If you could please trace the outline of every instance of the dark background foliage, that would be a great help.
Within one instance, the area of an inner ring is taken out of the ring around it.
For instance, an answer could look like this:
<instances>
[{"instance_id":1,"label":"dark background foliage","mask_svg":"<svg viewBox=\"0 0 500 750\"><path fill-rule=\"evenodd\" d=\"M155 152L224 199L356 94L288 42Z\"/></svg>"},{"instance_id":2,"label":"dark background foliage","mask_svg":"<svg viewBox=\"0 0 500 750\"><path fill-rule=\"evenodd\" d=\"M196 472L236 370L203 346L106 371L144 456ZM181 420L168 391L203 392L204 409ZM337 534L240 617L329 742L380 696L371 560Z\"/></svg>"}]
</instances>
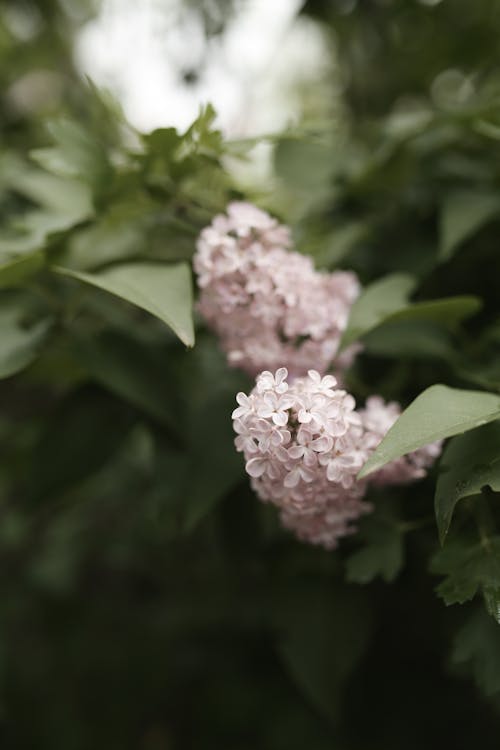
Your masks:
<instances>
[{"instance_id":1,"label":"dark background foliage","mask_svg":"<svg viewBox=\"0 0 500 750\"><path fill-rule=\"evenodd\" d=\"M169 284L171 264L190 260L198 231L239 191L225 165L227 156L245 155L248 144L224 142L207 107L186 134L165 127L145 137L129 128L111 98L80 78L72 60L73 34L96 9L94 2L0 2L0 372L0 729L1 748L159 750L201 748L343 750L499 746L500 629L481 603L500 591L495 480L458 503L448 539L441 552L432 508L437 472L414 486L371 494L376 511L335 554L301 545L279 528L275 512L256 501L233 446L230 416L236 391L251 387L246 376L228 369L212 335L196 320L196 345L189 350L159 319L94 287L99 274L119 262L154 263ZM474 315L461 301L453 313L438 311L383 323L364 336L365 350L348 379L359 402L375 391L406 404L433 383L497 392L500 388L500 320L498 316L500 184L500 3L495 0L414 0L305 2L301 12L320 20L339 53L344 123L294 129L273 139L279 200L256 189L253 197L291 223L301 250L313 254L319 267L353 267L366 285L396 271L412 274L415 301L471 294L483 305ZM470 434L492 476L500 439L495 424ZM222 33L231 3L193 3L203 16L208 36ZM32 20L33 34L16 34L13 12ZM472 448L455 443L461 465ZM486 572L477 547L494 561ZM322 97L334 95L323 81Z\"/></svg>"}]
</instances>

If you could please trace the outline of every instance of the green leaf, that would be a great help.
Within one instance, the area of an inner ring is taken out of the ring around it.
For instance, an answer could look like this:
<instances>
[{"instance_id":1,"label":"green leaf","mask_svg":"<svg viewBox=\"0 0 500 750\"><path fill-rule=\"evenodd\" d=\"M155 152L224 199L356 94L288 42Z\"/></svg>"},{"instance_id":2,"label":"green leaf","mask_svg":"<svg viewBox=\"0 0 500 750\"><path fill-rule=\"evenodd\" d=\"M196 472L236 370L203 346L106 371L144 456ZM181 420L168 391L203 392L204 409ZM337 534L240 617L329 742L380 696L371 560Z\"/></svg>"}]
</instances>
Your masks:
<instances>
[{"instance_id":1,"label":"green leaf","mask_svg":"<svg viewBox=\"0 0 500 750\"><path fill-rule=\"evenodd\" d=\"M26 367L35 360L47 336L52 321L49 317L28 323L29 314L21 297L1 298L0 303L0 378L9 377Z\"/></svg>"},{"instance_id":2,"label":"green leaf","mask_svg":"<svg viewBox=\"0 0 500 750\"><path fill-rule=\"evenodd\" d=\"M442 204L440 219L440 245L439 256L444 261L449 259L463 242L492 219L500 214L500 201L496 193L484 193L473 191L451 193Z\"/></svg>"},{"instance_id":3,"label":"green leaf","mask_svg":"<svg viewBox=\"0 0 500 750\"><path fill-rule=\"evenodd\" d=\"M64 254L60 259L60 263L73 269L86 271L140 255L144 247L147 228L145 225L143 207L137 208L137 200L135 205L131 203L113 205L109 212L87 227L81 229L68 238Z\"/></svg>"},{"instance_id":4,"label":"green leaf","mask_svg":"<svg viewBox=\"0 0 500 750\"><path fill-rule=\"evenodd\" d=\"M183 141L182 146L185 146L185 156L192 150L196 153L215 158L219 157L223 150L223 140L221 132L214 127L216 117L216 113L211 103L200 107L200 112L197 118L187 130L183 137Z\"/></svg>"},{"instance_id":5,"label":"green leaf","mask_svg":"<svg viewBox=\"0 0 500 750\"><path fill-rule=\"evenodd\" d=\"M112 172L105 148L82 127L76 122L66 119L60 119L49 124L49 131L56 144L55 147L34 150L31 154L32 158L46 170L60 176L65 177L75 178L87 183L94 189L106 188Z\"/></svg>"},{"instance_id":6,"label":"green leaf","mask_svg":"<svg viewBox=\"0 0 500 750\"><path fill-rule=\"evenodd\" d=\"M94 212L89 188L73 180L64 180L33 170L22 172L18 181L14 181L13 187L33 201L37 202L42 207L30 210L15 219L6 232L0 234L0 255L19 255L43 248L49 235L67 230L92 217Z\"/></svg>"},{"instance_id":7,"label":"green leaf","mask_svg":"<svg viewBox=\"0 0 500 750\"><path fill-rule=\"evenodd\" d=\"M492 696L500 692L500 631L497 625L486 614L484 610L478 609L467 621L458 632L455 639L451 658L453 663L466 666L471 672L478 687L488 696Z\"/></svg>"},{"instance_id":8,"label":"green leaf","mask_svg":"<svg viewBox=\"0 0 500 750\"><path fill-rule=\"evenodd\" d=\"M486 609L489 615L495 619L498 624L500 624L500 578L494 585L483 587L483 597Z\"/></svg>"},{"instance_id":9,"label":"green leaf","mask_svg":"<svg viewBox=\"0 0 500 750\"><path fill-rule=\"evenodd\" d=\"M364 351L370 354L400 359L405 358L434 359L454 362L457 357L457 353L453 345L452 338L447 330L432 322L424 321L397 320L385 322L369 333L363 338Z\"/></svg>"},{"instance_id":10,"label":"green leaf","mask_svg":"<svg viewBox=\"0 0 500 750\"><path fill-rule=\"evenodd\" d=\"M44 266L45 262L44 254L40 251L0 260L0 288L3 288L17 285L28 277L34 274Z\"/></svg>"},{"instance_id":11,"label":"green leaf","mask_svg":"<svg viewBox=\"0 0 500 750\"><path fill-rule=\"evenodd\" d=\"M436 553L431 562L431 572L446 576L436 589L437 594L443 599L446 605L461 604L471 600L478 592L482 593L488 612L500 623L500 536L484 538L478 543L471 546L464 541L459 539L454 540Z\"/></svg>"},{"instance_id":12,"label":"green leaf","mask_svg":"<svg viewBox=\"0 0 500 750\"><path fill-rule=\"evenodd\" d=\"M194 330L192 316L192 290L189 266L185 263L171 264L146 262L121 264L91 274L57 266L51 267L54 272L70 277L105 291L129 302L150 313L168 325L188 347L194 345Z\"/></svg>"},{"instance_id":13,"label":"green leaf","mask_svg":"<svg viewBox=\"0 0 500 750\"><path fill-rule=\"evenodd\" d=\"M440 464L440 474L436 485L435 504L436 519L440 538L442 544L449 529L456 504L462 499L480 494L483 487L489 487L493 490L500 491L500 422L494 422L450 440L443 454Z\"/></svg>"},{"instance_id":14,"label":"green leaf","mask_svg":"<svg viewBox=\"0 0 500 750\"><path fill-rule=\"evenodd\" d=\"M335 230L329 232L326 236L322 234L315 243L317 248L313 247L311 252L314 256L317 265L329 268L334 266L346 257L353 249L366 235L368 231L368 226L365 222L355 221L338 226Z\"/></svg>"},{"instance_id":15,"label":"green leaf","mask_svg":"<svg viewBox=\"0 0 500 750\"><path fill-rule=\"evenodd\" d=\"M342 337L341 348L375 331L381 326L402 322L429 322L454 330L460 321L476 313L482 306L481 300L473 296L459 296L442 299L418 302L408 305L407 298L416 283L412 276L404 274L394 274L368 286L352 307L347 328Z\"/></svg>"},{"instance_id":16,"label":"green leaf","mask_svg":"<svg viewBox=\"0 0 500 750\"><path fill-rule=\"evenodd\" d=\"M16 181L13 186L32 200L40 204L41 208L36 208L28 211L11 222L6 231L0 234L0 254L8 256L25 254L43 248L49 235L55 233L65 231L93 216L94 210L92 206L90 190L74 180L64 180L36 171L21 174L20 187Z\"/></svg>"},{"instance_id":17,"label":"green leaf","mask_svg":"<svg viewBox=\"0 0 500 750\"><path fill-rule=\"evenodd\" d=\"M55 214L78 218L85 218L91 215L93 211L90 191L88 187L75 179L62 178L37 169L28 169L24 167L19 170L11 177L10 184L16 191L21 193L42 207L47 211Z\"/></svg>"},{"instance_id":18,"label":"green leaf","mask_svg":"<svg viewBox=\"0 0 500 750\"><path fill-rule=\"evenodd\" d=\"M482 306L482 302L479 298L472 296L457 296L448 298L415 303L401 310L395 312L386 317L385 322L402 321L424 321L435 322L453 329L461 320L471 316L480 310Z\"/></svg>"},{"instance_id":19,"label":"green leaf","mask_svg":"<svg viewBox=\"0 0 500 750\"><path fill-rule=\"evenodd\" d=\"M457 375L462 379L475 385L478 385L486 389L500 391L500 356L494 356L490 361L479 363L472 363L468 361L456 370Z\"/></svg>"},{"instance_id":20,"label":"green leaf","mask_svg":"<svg viewBox=\"0 0 500 750\"><path fill-rule=\"evenodd\" d=\"M41 210L34 210L24 215L21 227L24 231L31 235L34 241L38 241L39 245L43 245L49 234L66 231L82 221L90 217L88 215L76 214L51 213Z\"/></svg>"},{"instance_id":21,"label":"green leaf","mask_svg":"<svg viewBox=\"0 0 500 750\"><path fill-rule=\"evenodd\" d=\"M407 304L408 297L416 285L416 279L408 274L397 273L386 277L367 286L364 291L352 306L347 327L342 337L341 349L355 341L377 326L392 313L398 311Z\"/></svg>"},{"instance_id":22,"label":"green leaf","mask_svg":"<svg viewBox=\"0 0 500 750\"><path fill-rule=\"evenodd\" d=\"M160 158L166 162L173 158L176 151L182 143L182 138L175 128L170 127L168 128L158 128L147 134L143 134L141 137L149 154Z\"/></svg>"},{"instance_id":23,"label":"green leaf","mask_svg":"<svg viewBox=\"0 0 500 750\"><path fill-rule=\"evenodd\" d=\"M389 462L432 442L456 435L500 418L500 396L483 392L454 389L443 385L434 385L419 395L401 415L359 473L359 477L365 477L376 471Z\"/></svg>"},{"instance_id":24,"label":"green leaf","mask_svg":"<svg viewBox=\"0 0 500 750\"><path fill-rule=\"evenodd\" d=\"M276 172L286 185L302 192L315 192L324 190L332 176L335 166L331 147L323 143L312 141L289 138L284 138L279 141L275 150L274 157Z\"/></svg>"},{"instance_id":25,"label":"green leaf","mask_svg":"<svg viewBox=\"0 0 500 750\"><path fill-rule=\"evenodd\" d=\"M393 581L399 573L403 563L403 535L396 519L388 515L379 514L367 516L361 523L357 538L365 542L363 546L349 557L346 562L347 581L362 584L368 583L378 576L388 583Z\"/></svg>"},{"instance_id":26,"label":"green leaf","mask_svg":"<svg viewBox=\"0 0 500 750\"><path fill-rule=\"evenodd\" d=\"M19 221L16 227L16 233L10 232L0 236L0 254L8 258L28 254L39 250L43 250L50 235L66 231L86 217L50 213L39 210L33 210L23 216L23 221Z\"/></svg>"},{"instance_id":27,"label":"green leaf","mask_svg":"<svg viewBox=\"0 0 500 750\"><path fill-rule=\"evenodd\" d=\"M428 358L441 359L457 365L458 352L454 349L449 332L453 332L461 320L476 313L481 308L481 301L474 297L455 297L447 299L416 303L390 315L377 326L363 335L364 351L384 356Z\"/></svg>"}]
</instances>

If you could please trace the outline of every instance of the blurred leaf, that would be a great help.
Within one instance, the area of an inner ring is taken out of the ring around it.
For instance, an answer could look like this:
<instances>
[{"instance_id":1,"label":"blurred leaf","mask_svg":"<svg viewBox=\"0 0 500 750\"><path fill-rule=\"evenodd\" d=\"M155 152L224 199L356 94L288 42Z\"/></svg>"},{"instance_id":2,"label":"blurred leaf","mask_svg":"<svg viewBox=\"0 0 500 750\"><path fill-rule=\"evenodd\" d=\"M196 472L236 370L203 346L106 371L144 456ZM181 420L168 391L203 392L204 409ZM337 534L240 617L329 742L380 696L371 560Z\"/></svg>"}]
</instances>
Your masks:
<instances>
[{"instance_id":1,"label":"blurred leaf","mask_svg":"<svg viewBox=\"0 0 500 750\"><path fill-rule=\"evenodd\" d=\"M469 382L487 389L500 391L500 356L497 356L487 363L475 364L468 361L461 366L456 372L460 377Z\"/></svg>"},{"instance_id":2,"label":"blurred leaf","mask_svg":"<svg viewBox=\"0 0 500 750\"><path fill-rule=\"evenodd\" d=\"M78 533L80 529L75 519L61 514L55 517L47 529L44 538L40 542L37 554L31 565L30 576L31 582L37 587L55 594L68 593L74 584L78 558L81 553L80 549L81 537Z\"/></svg>"},{"instance_id":3,"label":"blurred leaf","mask_svg":"<svg viewBox=\"0 0 500 750\"><path fill-rule=\"evenodd\" d=\"M169 185L168 181L172 179L172 162L176 160L181 152L183 143L183 138L179 134L175 128L159 128L141 137L146 148L146 152L143 157L147 167L147 178L149 183L156 183Z\"/></svg>"},{"instance_id":4,"label":"blurred leaf","mask_svg":"<svg viewBox=\"0 0 500 750\"><path fill-rule=\"evenodd\" d=\"M73 337L71 348L74 357L91 377L117 395L145 412L155 419L177 429L176 413L173 407L172 388L165 371L167 362L168 353L164 351L163 356L153 348L135 340L131 337L111 330L107 330L98 335Z\"/></svg>"},{"instance_id":5,"label":"blurred leaf","mask_svg":"<svg viewBox=\"0 0 500 750\"><path fill-rule=\"evenodd\" d=\"M497 141L500 140L500 126L486 120L477 120L474 124L474 129L479 133L484 136L492 139Z\"/></svg>"},{"instance_id":6,"label":"blurred leaf","mask_svg":"<svg viewBox=\"0 0 500 750\"><path fill-rule=\"evenodd\" d=\"M20 164L9 177L9 183L11 187L48 211L60 215L77 218L85 218L91 215L93 211L90 191L87 186L74 179L62 178L37 169L29 168Z\"/></svg>"},{"instance_id":7,"label":"blurred leaf","mask_svg":"<svg viewBox=\"0 0 500 750\"><path fill-rule=\"evenodd\" d=\"M181 523L184 529L190 531L239 483L246 480L242 456L234 448L234 434L231 417L237 392L248 388L248 378L234 369L228 368L225 356L214 344L214 338L201 330L195 349L187 350L173 362L176 380L173 387L179 407L179 429L185 442L188 464L183 492Z\"/></svg>"},{"instance_id":8,"label":"blurred leaf","mask_svg":"<svg viewBox=\"0 0 500 750\"><path fill-rule=\"evenodd\" d=\"M318 252L313 252L317 266L331 267L342 261L367 234L368 228L365 222L357 221L338 226L335 230L328 233L327 237L323 236L318 240Z\"/></svg>"},{"instance_id":9,"label":"blurred leaf","mask_svg":"<svg viewBox=\"0 0 500 750\"><path fill-rule=\"evenodd\" d=\"M71 228L82 221L88 218L88 215L76 214L51 213L43 210L34 210L24 214L20 228L25 232L29 233L35 242L39 245L43 245L48 235L59 232L63 232Z\"/></svg>"},{"instance_id":10,"label":"blurred leaf","mask_svg":"<svg viewBox=\"0 0 500 750\"><path fill-rule=\"evenodd\" d=\"M463 359L460 365L458 372L459 376L467 381L479 385L488 390L500 390L500 321L493 320L491 324L487 325L482 331L479 339L476 343L475 351L476 357L473 359L469 356Z\"/></svg>"},{"instance_id":11,"label":"blurred leaf","mask_svg":"<svg viewBox=\"0 0 500 750\"><path fill-rule=\"evenodd\" d=\"M36 252L0 260L0 288L12 286L16 286L30 276L34 274L44 266L45 262L44 252L38 251Z\"/></svg>"},{"instance_id":12,"label":"blurred leaf","mask_svg":"<svg viewBox=\"0 0 500 750\"><path fill-rule=\"evenodd\" d=\"M161 536L162 544L166 540L180 535L185 509L186 499L185 490L189 467L189 455L183 446L183 451L175 451L161 443L156 446L156 452L154 464L154 475L150 490L144 497L146 515L155 525Z\"/></svg>"},{"instance_id":13,"label":"blurred leaf","mask_svg":"<svg viewBox=\"0 0 500 750\"><path fill-rule=\"evenodd\" d=\"M431 560L431 572L446 576L436 589L437 594L443 599L446 605L461 604L472 599L478 592L482 592L487 611L500 623L500 536L483 538L478 544L471 545L462 540L455 540L451 543L447 543Z\"/></svg>"},{"instance_id":14,"label":"blurred leaf","mask_svg":"<svg viewBox=\"0 0 500 750\"><path fill-rule=\"evenodd\" d=\"M142 134L142 141L147 145L147 150L167 160L171 158L175 151L180 145L182 138L174 127L167 128L158 128L147 134Z\"/></svg>"},{"instance_id":15,"label":"blurred leaf","mask_svg":"<svg viewBox=\"0 0 500 750\"><path fill-rule=\"evenodd\" d=\"M140 255L144 248L146 242L145 237L146 228L144 222L144 206L137 206L137 199L135 203L119 204L114 204L108 213L101 217L90 226L82 228L69 237L64 253L59 259L59 263L76 270L91 270L108 264Z\"/></svg>"},{"instance_id":16,"label":"blurred leaf","mask_svg":"<svg viewBox=\"0 0 500 750\"><path fill-rule=\"evenodd\" d=\"M409 138L412 138L427 130L434 118L434 114L430 108L420 105L401 111L394 111L389 115L384 124L384 129L386 133L391 139L404 141Z\"/></svg>"},{"instance_id":17,"label":"blurred leaf","mask_svg":"<svg viewBox=\"0 0 500 750\"><path fill-rule=\"evenodd\" d=\"M401 415L359 473L359 477L364 477L372 473L391 461L430 443L470 430L499 418L500 414L500 396L482 392L453 389L443 385L434 385L419 395Z\"/></svg>"},{"instance_id":18,"label":"blurred leaf","mask_svg":"<svg viewBox=\"0 0 500 750\"><path fill-rule=\"evenodd\" d=\"M455 438L447 445L440 462L440 472L436 486L435 501L436 519L440 538L442 544L449 529L455 507L458 501L464 498L480 494L483 487L489 487L493 490L500 491L500 422L494 422Z\"/></svg>"},{"instance_id":19,"label":"blurred leaf","mask_svg":"<svg viewBox=\"0 0 500 750\"><path fill-rule=\"evenodd\" d=\"M334 172L335 164L331 147L319 142L295 139L285 137L278 142L274 155L275 168L278 175L284 182L287 187L306 193L322 190L327 186Z\"/></svg>"},{"instance_id":20,"label":"blurred leaf","mask_svg":"<svg viewBox=\"0 0 500 750\"><path fill-rule=\"evenodd\" d=\"M88 373L80 366L72 352L64 332L59 329L59 335L53 335L44 347L36 361L32 363L29 369L24 375L26 382L37 387L48 388L61 395L80 385L88 380Z\"/></svg>"},{"instance_id":21,"label":"blurred leaf","mask_svg":"<svg viewBox=\"0 0 500 750\"><path fill-rule=\"evenodd\" d=\"M103 290L123 299L150 313L168 325L188 347L194 345L194 331L192 317L192 294L190 268L184 263L172 264L146 263L142 262L117 265L92 274L80 272L58 266L51 268L54 272L73 278Z\"/></svg>"},{"instance_id":22,"label":"blurred leaf","mask_svg":"<svg viewBox=\"0 0 500 750\"><path fill-rule=\"evenodd\" d=\"M430 322L454 329L461 320L475 314L482 306L481 299L471 296L459 296L408 304L407 299L408 295L415 284L413 278L404 274L394 274L367 287L352 307L347 328L342 336L341 349L375 330L380 326L401 321L415 321Z\"/></svg>"},{"instance_id":23,"label":"blurred leaf","mask_svg":"<svg viewBox=\"0 0 500 750\"><path fill-rule=\"evenodd\" d=\"M477 609L457 633L453 646L452 661L456 664L465 665L471 672L478 687L489 697L500 693L500 629L483 610Z\"/></svg>"},{"instance_id":24,"label":"blurred leaf","mask_svg":"<svg viewBox=\"0 0 500 750\"><path fill-rule=\"evenodd\" d=\"M101 190L107 188L112 172L105 147L80 125L74 121L66 119L60 119L49 124L49 131L56 144L55 147L39 149L32 152L32 157L46 170L60 176L74 178L87 182L94 190Z\"/></svg>"},{"instance_id":25,"label":"blurred leaf","mask_svg":"<svg viewBox=\"0 0 500 750\"><path fill-rule=\"evenodd\" d=\"M0 235L0 254L14 255L44 248L48 235L64 231L92 217L94 212L91 202L90 193L84 187L73 181L57 179L37 172L26 175L21 187L23 193L40 204L41 208L35 208L25 211L22 215L18 215L8 224L5 232ZM40 179L40 175L50 179L46 185L44 179ZM52 183L51 179L55 180L56 186Z\"/></svg>"},{"instance_id":26,"label":"blurred leaf","mask_svg":"<svg viewBox=\"0 0 500 750\"><path fill-rule=\"evenodd\" d=\"M433 359L454 362L457 357L449 332L433 322L422 320L388 320L368 333L363 338L363 350L370 354L381 356L397 358L412 358Z\"/></svg>"},{"instance_id":27,"label":"blurred leaf","mask_svg":"<svg viewBox=\"0 0 500 750\"><path fill-rule=\"evenodd\" d=\"M442 205L440 217L440 246L439 255L444 262L451 257L461 244L483 226L496 216L500 215L500 202L496 193L483 193L475 191L453 193L446 197Z\"/></svg>"},{"instance_id":28,"label":"blurred leaf","mask_svg":"<svg viewBox=\"0 0 500 750\"><path fill-rule=\"evenodd\" d=\"M321 713L336 723L341 717L341 691L343 684L358 663L366 647L370 632L371 620L366 600L357 597L353 591L320 584L316 578L306 590L302 585L289 599L285 599L286 590L278 595L276 603L281 609L276 616L276 623L280 629L278 650L288 670L302 692Z\"/></svg>"},{"instance_id":29,"label":"blurred leaf","mask_svg":"<svg viewBox=\"0 0 500 750\"><path fill-rule=\"evenodd\" d=\"M40 320L30 320L30 311L25 304L24 297L19 296L0 297L0 378L6 378L25 368L36 358L47 336L52 322L50 318L46 317Z\"/></svg>"},{"instance_id":30,"label":"blurred leaf","mask_svg":"<svg viewBox=\"0 0 500 750\"><path fill-rule=\"evenodd\" d=\"M218 158L221 154L223 150L223 139L220 130L216 129L214 125L216 118L216 113L211 103L201 106L198 117L186 131L183 138L184 155L188 155L190 151L213 158Z\"/></svg>"},{"instance_id":31,"label":"blurred leaf","mask_svg":"<svg viewBox=\"0 0 500 750\"><path fill-rule=\"evenodd\" d=\"M36 500L54 501L62 493L77 485L102 467L118 449L127 437L127 431L132 423L132 415L120 403L111 399L103 394L88 388L81 388L70 394L46 420L43 431L33 453L33 461L29 477L33 494Z\"/></svg>"},{"instance_id":32,"label":"blurred leaf","mask_svg":"<svg viewBox=\"0 0 500 750\"><path fill-rule=\"evenodd\" d=\"M4 234L0 234L0 254L7 262L20 256L32 253L41 249L45 242L45 237L43 233L31 232L27 232L14 234L11 232Z\"/></svg>"},{"instance_id":33,"label":"blurred leaf","mask_svg":"<svg viewBox=\"0 0 500 750\"><path fill-rule=\"evenodd\" d=\"M362 584L370 582L378 576L388 583L392 582L397 576L403 564L403 555L404 551L402 530L395 517L391 514L377 512L362 520L356 539L359 538L363 546L347 558L346 565L347 581Z\"/></svg>"},{"instance_id":34,"label":"blurred leaf","mask_svg":"<svg viewBox=\"0 0 500 750\"><path fill-rule=\"evenodd\" d=\"M186 502L183 515L183 527L190 532L244 476L243 460L234 447L235 435L232 428L231 413L234 402L234 394L223 393L214 395L190 416L193 422L188 435L189 460L185 492Z\"/></svg>"},{"instance_id":35,"label":"blurred leaf","mask_svg":"<svg viewBox=\"0 0 500 750\"><path fill-rule=\"evenodd\" d=\"M414 303L399 311L396 311L386 318L386 322L399 321L409 321L418 320L435 322L453 329L461 320L473 315L481 309L482 304L479 298L471 296L458 296L442 299L426 301Z\"/></svg>"},{"instance_id":36,"label":"blurred leaf","mask_svg":"<svg viewBox=\"0 0 500 750\"><path fill-rule=\"evenodd\" d=\"M452 340L445 330L456 331L461 320L475 314L481 307L481 301L474 297L451 297L447 299L415 303L401 310L391 314L378 325L363 336L363 346L366 351L389 356L430 357L444 360L456 365L458 361L458 353L452 345Z\"/></svg>"},{"instance_id":37,"label":"blurred leaf","mask_svg":"<svg viewBox=\"0 0 500 750\"><path fill-rule=\"evenodd\" d=\"M341 348L345 347L357 340L369 331L377 326L392 313L398 311L407 304L408 297L417 284L416 279L408 274L395 273L366 287L354 304L351 309L347 327L342 337Z\"/></svg>"}]
</instances>

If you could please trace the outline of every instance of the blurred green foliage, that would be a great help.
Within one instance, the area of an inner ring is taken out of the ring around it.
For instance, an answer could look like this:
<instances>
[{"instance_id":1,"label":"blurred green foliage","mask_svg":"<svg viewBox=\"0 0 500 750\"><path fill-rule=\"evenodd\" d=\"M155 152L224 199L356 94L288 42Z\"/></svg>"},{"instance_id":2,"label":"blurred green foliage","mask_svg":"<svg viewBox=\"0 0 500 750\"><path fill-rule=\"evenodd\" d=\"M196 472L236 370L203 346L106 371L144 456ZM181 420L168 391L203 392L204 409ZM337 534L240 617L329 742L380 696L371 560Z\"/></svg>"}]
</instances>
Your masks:
<instances>
[{"instance_id":1,"label":"blurred green foliage","mask_svg":"<svg viewBox=\"0 0 500 750\"><path fill-rule=\"evenodd\" d=\"M449 441L440 465L423 483L371 493L374 511L335 554L301 545L280 529L274 511L256 501L234 448L230 417L236 391L250 387L249 379L228 367L214 339L192 312L189 265L198 231L239 192L226 157L252 158L244 145L225 141L214 124L214 110L206 106L186 133L166 127L144 135L133 130L109 96L78 76L72 58L74 33L97 8L91 1L0 2L0 705L0 746L10 749L85 750L187 750L191 748L352 750L482 745L496 749L500 720L500 572L498 492L500 349L498 228L500 221L500 54L498 43L500 2L389 0L306 2L301 12L317 19L331 39L342 75L346 119L340 130L324 124L275 136L273 196L257 185L253 194L291 223L300 249L311 253L319 266L354 268L367 288L353 312L344 343L362 337L365 350L350 373L348 386L360 401L375 392L406 405L428 388L442 382L449 388L427 391L412 405L384 449L396 456L403 446L470 429ZM233 3L188 3L201 14L208 34L221 34Z\"/></svg>"}]
</instances>

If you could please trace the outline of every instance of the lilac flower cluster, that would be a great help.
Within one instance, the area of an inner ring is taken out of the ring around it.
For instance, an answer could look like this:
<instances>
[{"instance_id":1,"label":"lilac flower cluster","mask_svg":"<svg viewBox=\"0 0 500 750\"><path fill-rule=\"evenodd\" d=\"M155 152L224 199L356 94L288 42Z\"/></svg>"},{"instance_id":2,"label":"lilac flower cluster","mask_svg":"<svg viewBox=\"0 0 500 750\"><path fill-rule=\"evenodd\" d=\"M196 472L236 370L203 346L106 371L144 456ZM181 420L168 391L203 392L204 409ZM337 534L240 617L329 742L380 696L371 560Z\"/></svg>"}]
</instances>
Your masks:
<instances>
[{"instance_id":1,"label":"lilac flower cluster","mask_svg":"<svg viewBox=\"0 0 500 750\"><path fill-rule=\"evenodd\" d=\"M311 259L291 250L290 230L250 203L234 202L200 233L194 263L201 291L198 309L217 334L230 364L258 376L251 394L238 393L233 419L237 450L243 452L253 488L261 500L278 506L283 524L300 539L330 549L337 545L338 539L356 530L353 523L372 508L364 499L369 482L379 485L410 482L423 476L441 450L440 443L427 446L386 465L367 481L357 481L357 473L400 415L400 407L373 395L362 410L356 411L353 397L338 387L337 378L325 374L332 366L338 374L350 365L360 346L354 345L339 355L338 348L353 303L360 292L356 274L346 272L322 273L315 270Z\"/></svg>"},{"instance_id":2,"label":"lilac flower cluster","mask_svg":"<svg viewBox=\"0 0 500 750\"><path fill-rule=\"evenodd\" d=\"M217 334L230 364L239 367L253 376L265 369L273 369L285 365L292 375L301 375L312 367L323 373L333 364L337 371L349 366L360 346L354 345L337 357L341 335L347 324L350 309L360 290L356 274L348 272L325 273L316 271L310 258L291 250L291 239L289 229L264 212L249 203L235 202L229 204L226 214L220 214L200 234L194 259L194 266L201 291L198 310Z\"/></svg>"},{"instance_id":3,"label":"lilac flower cluster","mask_svg":"<svg viewBox=\"0 0 500 750\"><path fill-rule=\"evenodd\" d=\"M256 378L256 385L249 395L242 393L237 394L238 406L233 413L233 424L237 436L235 442L238 451L243 452L253 488L261 500L272 503L280 508L282 524L296 533L299 539L331 549L337 545L338 539L354 531L353 521L371 510L371 506L363 500L368 482L356 480L357 473L399 415L400 409L395 403L386 404L378 397L369 398L365 410L356 411L354 398L344 390L338 389L336 379L330 375L323 377L315 370L310 370L306 377L294 378L289 384L287 369L279 368L274 375L266 370ZM422 476L439 452L440 444L433 444L389 464L376 474L373 481L379 484L407 482Z\"/></svg>"}]
</instances>

